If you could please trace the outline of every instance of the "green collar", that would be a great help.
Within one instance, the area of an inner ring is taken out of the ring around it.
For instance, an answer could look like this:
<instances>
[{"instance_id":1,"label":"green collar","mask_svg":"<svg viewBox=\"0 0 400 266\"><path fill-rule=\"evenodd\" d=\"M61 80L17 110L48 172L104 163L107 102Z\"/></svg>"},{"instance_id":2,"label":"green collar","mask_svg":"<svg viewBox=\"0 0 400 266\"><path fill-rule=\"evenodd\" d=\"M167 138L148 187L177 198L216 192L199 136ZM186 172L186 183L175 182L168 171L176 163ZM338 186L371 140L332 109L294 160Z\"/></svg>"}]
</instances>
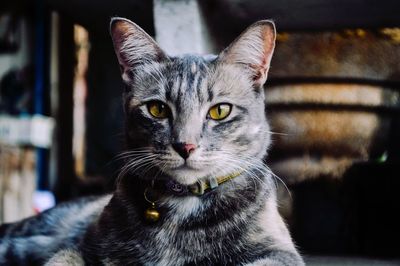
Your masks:
<instances>
[{"instance_id":1,"label":"green collar","mask_svg":"<svg viewBox=\"0 0 400 266\"><path fill-rule=\"evenodd\" d=\"M228 175L217 177L210 178L207 180L201 180L191 185L187 186L189 192L193 194L198 196L202 195L206 192L212 190L216 188L220 185L238 176L243 173L243 171L239 171Z\"/></svg>"}]
</instances>

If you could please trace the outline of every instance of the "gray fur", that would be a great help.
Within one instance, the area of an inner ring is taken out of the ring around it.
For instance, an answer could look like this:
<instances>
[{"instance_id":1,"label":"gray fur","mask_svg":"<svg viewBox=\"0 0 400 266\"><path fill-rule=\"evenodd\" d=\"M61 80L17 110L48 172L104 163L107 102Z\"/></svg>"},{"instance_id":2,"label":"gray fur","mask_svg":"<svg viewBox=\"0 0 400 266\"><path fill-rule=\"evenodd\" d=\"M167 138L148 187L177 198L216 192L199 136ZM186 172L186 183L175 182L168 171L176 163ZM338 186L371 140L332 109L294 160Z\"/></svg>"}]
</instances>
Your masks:
<instances>
[{"instance_id":1,"label":"gray fur","mask_svg":"<svg viewBox=\"0 0 400 266\"><path fill-rule=\"evenodd\" d=\"M65 265L74 266L80 266L85 265L84 259L82 257L80 253L74 250L66 249L62 249L53 256L52 256L50 260L46 262L45 266L61 266Z\"/></svg>"},{"instance_id":2,"label":"gray fur","mask_svg":"<svg viewBox=\"0 0 400 266\"><path fill-rule=\"evenodd\" d=\"M23 261L24 253L29 254L28 250L10 242L20 238L22 242L36 244L42 251L42 261L57 253L50 261L48 265L71 261L77 265L84 260L87 265L289 265L304 265L293 243L285 225L277 211L275 186L269 169L263 162L270 143L270 133L265 113L263 85L266 79L274 46L275 30L271 21L260 21L249 28L218 57L186 55L179 57L168 57L146 33L135 24L125 19L115 18L111 24L111 33L124 80L127 88L124 98L126 117L126 137L128 151L121 156L127 161L121 171L117 188L108 204L102 209L109 198L89 201L85 204L71 204L64 208L60 207L40 216L3 229L5 235L0 246L0 262L9 260L11 253ZM184 185L192 184L199 180L231 174L235 172L242 172L238 176L201 196L188 195L180 196L161 191L157 199L157 207L161 214L161 220L150 224L143 219L143 211L150 206L143 198L144 191L153 180L173 180ZM215 121L206 115L211 107L220 103L229 103L232 107L230 115L223 120ZM153 118L145 105L151 101L162 101L170 110L168 118L162 119ZM185 161L171 146L175 143L192 143L197 147ZM33 234L42 239L31 239L29 234L17 229L44 225L47 230ZM40 251L33 248L32 252L39 257ZM74 212L86 207L77 217ZM89 211L87 204L93 204Z\"/></svg>"},{"instance_id":3,"label":"gray fur","mask_svg":"<svg viewBox=\"0 0 400 266\"><path fill-rule=\"evenodd\" d=\"M44 261L50 258L61 249L65 249L74 248L83 237L88 225L99 216L106 203L110 200L110 196L92 197L84 198L71 202L61 204L55 208L45 212L40 215L29 218L17 223L0 225L0 265L42 265Z\"/></svg>"}]
</instances>

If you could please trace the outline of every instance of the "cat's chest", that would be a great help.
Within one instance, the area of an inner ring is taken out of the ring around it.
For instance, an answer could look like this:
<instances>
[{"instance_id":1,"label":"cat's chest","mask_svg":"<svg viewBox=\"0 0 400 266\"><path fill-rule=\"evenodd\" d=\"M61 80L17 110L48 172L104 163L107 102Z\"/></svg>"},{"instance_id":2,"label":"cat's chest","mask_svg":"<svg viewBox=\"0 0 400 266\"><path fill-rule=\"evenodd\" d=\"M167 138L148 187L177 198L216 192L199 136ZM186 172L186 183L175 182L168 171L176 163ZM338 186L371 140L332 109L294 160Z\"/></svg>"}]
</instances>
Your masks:
<instances>
[{"instance_id":1,"label":"cat's chest","mask_svg":"<svg viewBox=\"0 0 400 266\"><path fill-rule=\"evenodd\" d=\"M217 265L223 261L229 261L230 257L234 257L238 260L240 254L245 252L245 247L243 250L239 247L244 246L245 240L243 227L239 230L235 231L225 228L225 225L219 224L214 227L200 228L192 228L188 229L172 223L167 223L153 228L143 227L139 229L137 235L122 245L124 251L121 250L102 259L103 265L177 265ZM120 254L130 255L123 258L120 257Z\"/></svg>"},{"instance_id":2,"label":"cat's chest","mask_svg":"<svg viewBox=\"0 0 400 266\"><path fill-rule=\"evenodd\" d=\"M131 212L129 216L117 216L117 213L104 215L95 234L90 237L89 247L94 246L100 251L93 255L106 265L154 265L217 265L221 262L226 262L235 258L235 262L249 257L248 251L254 249L251 231L257 227L256 219L250 219L258 209L256 203L242 209L222 208L218 202L220 208L215 208L217 204L208 204L201 202L196 198L184 201L183 205L176 202L171 202L165 210L160 207L161 219L154 224L146 223L140 215L144 212ZM115 210L116 206L112 207L111 211Z\"/></svg>"}]
</instances>

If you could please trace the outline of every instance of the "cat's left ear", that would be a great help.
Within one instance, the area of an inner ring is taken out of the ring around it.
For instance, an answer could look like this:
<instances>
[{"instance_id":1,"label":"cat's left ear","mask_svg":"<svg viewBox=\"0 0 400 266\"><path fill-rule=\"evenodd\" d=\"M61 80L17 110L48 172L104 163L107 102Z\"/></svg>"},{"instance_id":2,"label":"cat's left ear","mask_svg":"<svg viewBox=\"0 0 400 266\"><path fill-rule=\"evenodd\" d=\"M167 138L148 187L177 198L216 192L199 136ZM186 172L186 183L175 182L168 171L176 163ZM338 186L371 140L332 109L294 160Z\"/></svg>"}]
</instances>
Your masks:
<instances>
[{"instance_id":1,"label":"cat's left ear","mask_svg":"<svg viewBox=\"0 0 400 266\"><path fill-rule=\"evenodd\" d=\"M110 31L114 46L115 51L121 68L122 77L125 82L130 82L138 71L139 71L147 64L160 62L168 58L165 54L151 36L150 36L141 28L138 25L127 19L115 17L111 20L110 27Z\"/></svg>"},{"instance_id":2,"label":"cat's left ear","mask_svg":"<svg viewBox=\"0 0 400 266\"><path fill-rule=\"evenodd\" d=\"M225 63L232 64L236 64L243 67L250 72L251 78L254 82L254 86L257 88L261 87L266 81L271 60L275 45L276 31L274 23L268 20L263 20L255 23L249 27L232 43L219 55L219 61Z\"/></svg>"}]
</instances>

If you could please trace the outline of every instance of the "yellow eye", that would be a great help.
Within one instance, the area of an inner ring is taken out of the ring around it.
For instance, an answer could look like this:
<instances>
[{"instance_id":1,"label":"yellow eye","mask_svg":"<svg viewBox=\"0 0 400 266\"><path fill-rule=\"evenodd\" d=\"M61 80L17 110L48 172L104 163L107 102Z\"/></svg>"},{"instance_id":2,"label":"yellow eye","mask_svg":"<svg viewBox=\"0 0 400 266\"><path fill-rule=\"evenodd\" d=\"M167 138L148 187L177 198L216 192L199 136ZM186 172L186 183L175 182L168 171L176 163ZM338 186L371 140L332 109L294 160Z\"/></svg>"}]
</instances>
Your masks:
<instances>
[{"instance_id":1,"label":"yellow eye","mask_svg":"<svg viewBox=\"0 0 400 266\"><path fill-rule=\"evenodd\" d=\"M167 117L169 113L169 109L168 109L167 105L159 101L152 101L146 104L149 112L153 117L162 119Z\"/></svg>"},{"instance_id":2,"label":"yellow eye","mask_svg":"<svg viewBox=\"0 0 400 266\"><path fill-rule=\"evenodd\" d=\"M208 115L211 119L216 120L221 120L225 118L230 114L231 110L231 106L230 104L222 103L220 104L218 104L210 108Z\"/></svg>"}]
</instances>

